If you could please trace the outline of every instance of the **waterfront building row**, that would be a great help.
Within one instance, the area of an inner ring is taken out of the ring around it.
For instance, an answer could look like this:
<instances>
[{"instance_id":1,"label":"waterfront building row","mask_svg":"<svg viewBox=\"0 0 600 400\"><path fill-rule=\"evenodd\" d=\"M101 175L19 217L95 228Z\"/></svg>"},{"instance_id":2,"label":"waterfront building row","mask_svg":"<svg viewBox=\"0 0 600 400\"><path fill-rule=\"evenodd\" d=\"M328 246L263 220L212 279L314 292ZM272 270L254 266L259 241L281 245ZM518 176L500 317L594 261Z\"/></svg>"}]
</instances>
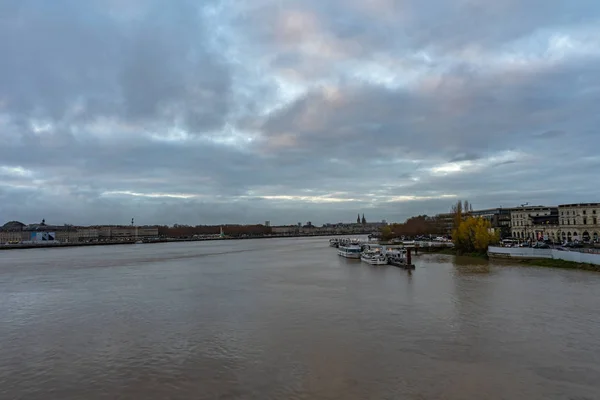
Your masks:
<instances>
[{"instance_id":1,"label":"waterfront building row","mask_svg":"<svg viewBox=\"0 0 600 400\"><path fill-rule=\"evenodd\" d=\"M555 242L586 241L600 241L600 203L578 203L576 204L565 204L555 207L539 206L515 208L511 215L511 229L512 237L525 240L549 240Z\"/></svg>"},{"instance_id":2,"label":"waterfront building row","mask_svg":"<svg viewBox=\"0 0 600 400\"><path fill-rule=\"evenodd\" d=\"M381 228L388 225L386 221L384 220L380 222L369 222L368 223L363 213L362 218L359 216L356 223L345 223L341 222L337 223L326 223L319 227L315 226L310 221L305 224L299 223L295 225L271 226L271 233L275 235L293 236L294 235L325 235L329 234L333 235L346 234L367 234L380 232Z\"/></svg>"},{"instance_id":3,"label":"waterfront building row","mask_svg":"<svg viewBox=\"0 0 600 400\"><path fill-rule=\"evenodd\" d=\"M193 227L176 225L172 228L151 226L110 226L106 225L82 227L67 225L59 226L46 224L44 219L41 224L33 224L27 225L17 221L12 221L0 227L0 244L9 243L49 242L72 243L85 243L132 240L137 239L151 239L161 237L185 237L193 238L201 236L197 229ZM346 223L326 224L321 227L314 226L310 221L304 224L281 226L265 226L258 225L253 227L262 229L254 229L254 234L265 235L291 236L300 235L353 234L377 233L387 222L368 222L364 219L356 223ZM233 231L239 231L239 225L231 226L227 225L225 230L228 235ZM200 229L204 234L208 234L205 229Z\"/></svg>"},{"instance_id":4,"label":"waterfront building row","mask_svg":"<svg viewBox=\"0 0 600 400\"><path fill-rule=\"evenodd\" d=\"M490 221L491 227L500 234L502 238L510 237L523 240L548 240L556 242L581 241L600 241L600 203L578 203L576 204L565 204L557 206L525 206L509 208L496 208L471 211L465 215L484 218ZM436 215L442 233L451 234L454 222L454 214L450 213Z\"/></svg>"},{"instance_id":5,"label":"waterfront building row","mask_svg":"<svg viewBox=\"0 0 600 400\"><path fill-rule=\"evenodd\" d=\"M27 225L17 221L11 221L0 228L0 243L43 242L80 243L104 241L125 240L129 240L137 238L154 238L159 236L158 227L114 226L102 226L80 227L69 225L58 226L54 225L47 225L43 220L41 224L33 224Z\"/></svg>"}]
</instances>

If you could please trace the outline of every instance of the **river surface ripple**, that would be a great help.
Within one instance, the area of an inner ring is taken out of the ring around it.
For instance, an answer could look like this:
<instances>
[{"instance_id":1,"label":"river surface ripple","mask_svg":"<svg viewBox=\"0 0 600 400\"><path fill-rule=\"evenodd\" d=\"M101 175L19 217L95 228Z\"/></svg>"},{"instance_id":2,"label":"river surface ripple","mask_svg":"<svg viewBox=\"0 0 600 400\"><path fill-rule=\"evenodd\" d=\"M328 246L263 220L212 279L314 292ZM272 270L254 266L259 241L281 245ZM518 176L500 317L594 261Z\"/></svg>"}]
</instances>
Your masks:
<instances>
[{"instance_id":1,"label":"river surface ripple","mask_svg":"<svg viewBox=\"0 0 600 400\"><path fill-rule=\"evenodd\" d=\"M412 273L393 267L374 267L338 257L325 238L302 238L0 251L0 399L195 399L488 399L600 399L600 273L503 265L439 255L415 256L416 270Z\"/></svg>"}]
</instances>

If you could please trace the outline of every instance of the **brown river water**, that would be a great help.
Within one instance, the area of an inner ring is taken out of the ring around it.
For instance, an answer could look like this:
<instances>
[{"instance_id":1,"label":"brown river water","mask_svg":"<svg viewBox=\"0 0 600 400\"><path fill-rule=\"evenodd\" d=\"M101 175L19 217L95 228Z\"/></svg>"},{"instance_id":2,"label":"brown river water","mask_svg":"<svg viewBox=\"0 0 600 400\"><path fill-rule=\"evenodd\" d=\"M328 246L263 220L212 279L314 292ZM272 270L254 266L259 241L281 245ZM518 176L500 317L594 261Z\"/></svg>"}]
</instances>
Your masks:
<instances>
[{"instance_id":1,"label":"brown river water","mask_svg":"<svg viewBox=\"0 0 600 400\"><path fill-rule=\"evenodd\" d=\"M419 255L413 259L417 269L411 273L395 267L377 267L338 257L325 238L300 238L0 251L0 399L46 400L53 399L345 399L511 399L600 399L600 273L492 264L483 261L439 255Z\"/></svg>"}]
</instances>

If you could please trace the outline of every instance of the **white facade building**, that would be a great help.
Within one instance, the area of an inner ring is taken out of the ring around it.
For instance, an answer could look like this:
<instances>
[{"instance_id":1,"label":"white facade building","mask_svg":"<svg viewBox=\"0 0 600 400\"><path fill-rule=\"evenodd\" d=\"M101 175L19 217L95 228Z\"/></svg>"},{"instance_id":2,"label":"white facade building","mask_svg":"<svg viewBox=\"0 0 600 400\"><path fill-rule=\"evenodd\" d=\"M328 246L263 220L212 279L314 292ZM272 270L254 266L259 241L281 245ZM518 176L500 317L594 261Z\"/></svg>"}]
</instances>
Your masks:
<instances>
[{"instance_id":1,"label":"white facade building","mask_svg":"<svg viewBox=\"0 0 600 400\"><path fill-rule=\"evenodd\" d=\"M529 239L534 240L557 240L559 227L556 219L557 211L557 207L539 206L527 206L511 209L511 237L525 240Z\"/></svg>"},{"instance_id":2,"label":"white facade building","mask_svg":"<svg viewBox=\"0 0 600 400\"><path fill-rule=\"evenodd\" d=\"M562 241L596 241L600 240L600 203L579 203L577 204L567 204L558 206L559 216L560 234Z\"/></svg>"}]
</instances>

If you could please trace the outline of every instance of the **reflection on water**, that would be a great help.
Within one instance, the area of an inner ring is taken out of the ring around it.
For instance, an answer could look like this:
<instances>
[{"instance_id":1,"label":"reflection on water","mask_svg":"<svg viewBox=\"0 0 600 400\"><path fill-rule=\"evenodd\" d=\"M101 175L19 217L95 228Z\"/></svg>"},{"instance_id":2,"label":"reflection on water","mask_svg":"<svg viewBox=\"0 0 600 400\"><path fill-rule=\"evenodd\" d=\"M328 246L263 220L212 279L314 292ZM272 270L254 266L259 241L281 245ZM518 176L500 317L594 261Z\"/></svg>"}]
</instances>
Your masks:
<instances>
[{"instance_id":1,"label":"reflection on water","mask_svg":"<svg viewBox=\"0 0 600 400\"><path fill-rule=\"evenodd\" d=\"M453 257L453 265L455 266L456 272L460 274L483 273L491 273L490 264L488 260L482 258L459 256L455 256L457 257Z\"/></svg>"},{"instance_id":2,"label":"reflection on water","mask_svg":"<svg viewBox=\"0 0 600 400\"><path fill-rule=\"evenodd\" d=\"M0 252L0 399L113 399L117 398L180 399L596 399L600 389L600 341L600 274L500 265L482 260L423 254L413 258L417 268L413 272L394 267L377 267L338 257L323 238L307 238L170 244Z\"/></svg>"}]
</instances>

